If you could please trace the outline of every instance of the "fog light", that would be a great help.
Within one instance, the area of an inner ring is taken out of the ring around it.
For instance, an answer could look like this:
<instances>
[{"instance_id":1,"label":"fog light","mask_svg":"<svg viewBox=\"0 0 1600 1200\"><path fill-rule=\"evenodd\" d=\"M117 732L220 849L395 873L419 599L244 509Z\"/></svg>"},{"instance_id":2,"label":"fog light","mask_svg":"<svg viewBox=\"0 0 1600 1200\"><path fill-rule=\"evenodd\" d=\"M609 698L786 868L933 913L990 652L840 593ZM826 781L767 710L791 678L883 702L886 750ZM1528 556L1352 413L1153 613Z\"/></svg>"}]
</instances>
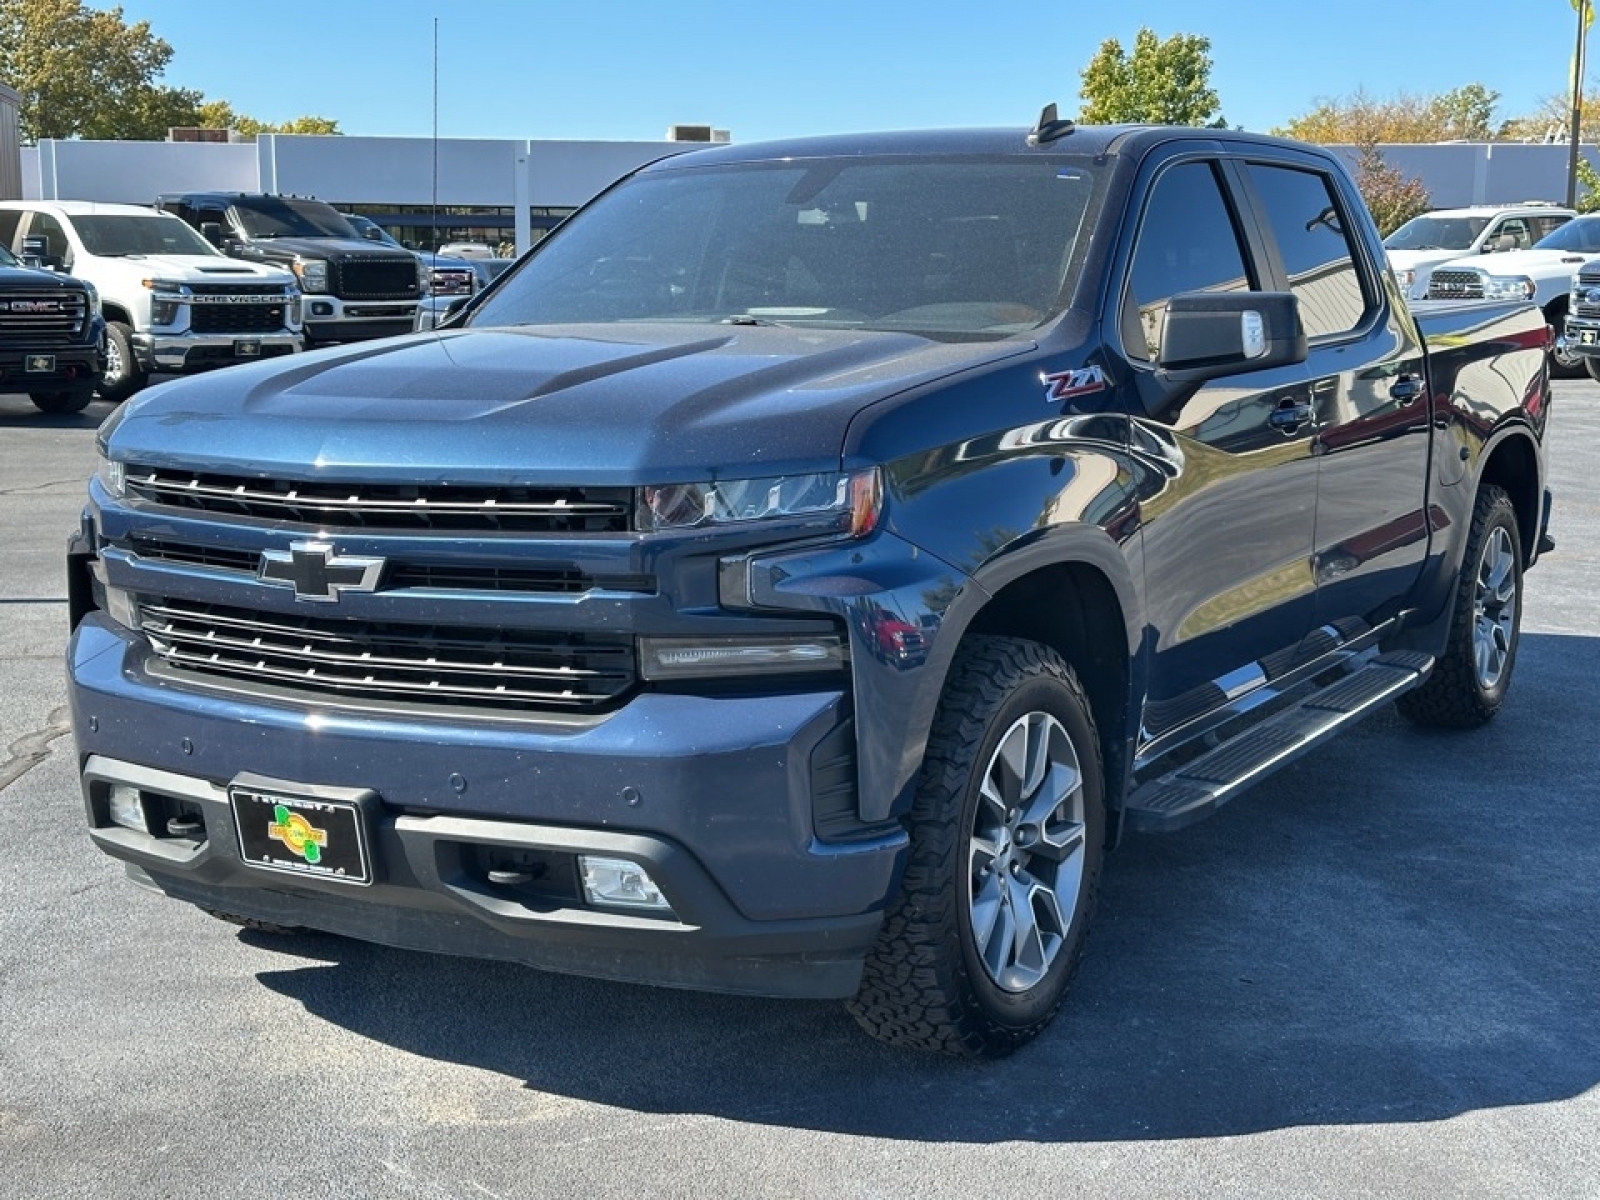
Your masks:
<instances>
[{"instance_id":1,"label":"fog light","mask_svg":"<svg viewBox=\"0 0 1600 1200\"><path fill-rule=\"evenodd\" d=\"M310 311L313 316L325 317L333 315L333 307L330 303L322 301L317 301L310 304Z\"/></svg>"},{"instance_id":2,"label":"fog light","mask_svg":"<svg viewBox=\"0 0 1600 1200\"><path fill-rule=\"evenodd\" d=\"M579 855L579 862L586 899L591 905L619 907L671 914L671 907L644 867L632 861L599 856Z\"/></svg>"},{"instance_id":3,"label":"fog light","mask_svg":"<svg viewBox=\"0 0 1600 1200\"><path fill-rule=\"evenodd\" d=\"M112 784L109 800L109 814L113 823L143 833L148 832L143 809L141 795L137 788L126 784Z\"/></svg>"}]
</instances>

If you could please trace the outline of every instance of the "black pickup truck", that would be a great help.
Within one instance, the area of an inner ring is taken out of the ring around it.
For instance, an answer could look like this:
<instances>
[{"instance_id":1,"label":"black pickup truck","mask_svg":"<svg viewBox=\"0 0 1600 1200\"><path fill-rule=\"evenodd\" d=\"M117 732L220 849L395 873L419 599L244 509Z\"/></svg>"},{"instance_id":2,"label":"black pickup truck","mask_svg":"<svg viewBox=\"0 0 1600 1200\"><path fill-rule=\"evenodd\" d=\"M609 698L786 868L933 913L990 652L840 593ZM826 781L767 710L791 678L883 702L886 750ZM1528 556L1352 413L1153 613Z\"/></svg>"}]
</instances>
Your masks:
<instances>
[{"instance_id":1,"label":"black pickup truck","mask_svg":"<svg viewBox=\"0 0 1600 1200\"><path fill-rule=\"evenodd\" d=\"M157 206L182 218L228 256L293 270L305 295L303 312L305 344L356 341L411 332L416 326L419 303L427 291L428 270L411 252L367 241L334 207L312 198L254 193L201 192L160 195Z\"/></svg>"},{"instance_id":2,"label":"black pickup truck","mask_svg":"<svg viewBox=\"0 0 1600 1200\"><path fill-rule=\"evenodd\" d=\"M1550 544L1544 462L1550 330L1529 304L1474 302L1409 313L1358 195L1336 157L1286 140L1183 128L1077 128L1047 112L1034 129L849 136L707 149L646 166L604 192L436 333L169 384L112 415L71 559L71 706L91 837L141 882L228 919L655 984L783 996L840 998L881 1039L959 1054L1004 1054L1055 1014L1085 942L1106 849L1125 831L1177 830L1388 701L1422 725L1478 726L1504 703L1516 661L1524 572Z\"/></svg>"},{"instance_id":3,"label":"black pickup truck","mask_svg":"<svg viewBox=\"0 0 1600 1200\"><path fill-rule=\"evenodd\" d=\"M27 267L0 245L0 392L26 392L37 409L50 414L77 413L89 404L105 369L105 326L95 289L84 281L42 269Z\"/></svg>"}]
</instances>

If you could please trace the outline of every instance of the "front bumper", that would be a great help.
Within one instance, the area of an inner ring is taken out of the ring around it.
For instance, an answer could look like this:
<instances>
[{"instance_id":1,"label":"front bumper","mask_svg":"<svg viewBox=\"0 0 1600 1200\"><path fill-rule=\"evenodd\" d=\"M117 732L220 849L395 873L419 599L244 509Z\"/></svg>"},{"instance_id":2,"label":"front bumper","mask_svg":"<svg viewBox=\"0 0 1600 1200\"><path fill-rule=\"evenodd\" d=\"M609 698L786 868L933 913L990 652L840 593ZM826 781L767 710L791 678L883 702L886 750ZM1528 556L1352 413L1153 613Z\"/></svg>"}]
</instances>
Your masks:
<instances>
[{"instance_id":1,"label":"front bumper","mask_svg":"<svg viewBox=\"0 0 1600 1200\"><path fill-rule=\"evenodd\" d=\"M721 698L645 693L606 717L564 725L536 722L491 723L318 713L246 698L192 691L146 673L138 641L95 612L81 622L70 647L71 698L91 834L98 845L175 897L238 916L316 928L401 947L519 961L547 969L671 986L794 997L839 997L852 993L902 866L907 838L901 830L862 841L824 843L815 836L809 764L820 745L846 718L846 698L831 692ZM242 860L227 798L227 783L244 773L274 778L290 793L325 787L368 789L378 797L370 831L378 879L368 887L264 872ZM530 896L490 882L485 864L499 851L520 852L559 864L582 852L624 858L644 864L672 907L676 920L597 909L575 897ZM124 783L200 816L203 833L189 838L138 832L111 823L107 797L113 783Z\"/></svg>"},{"instance_id":2,"label":"front bumper","mask_svg":"<svg viewBox=\"0 0 1600 1200\"><path fill-rule=\"evenodd\" d=\"M303 306L306 336L309 341L328 342L364 340L410 333L415 329L418 317L419 300L345 300L329 294L309 294L304 297Z\"/></svg>"},{"instance_id":3,"label":"front bumper","mask_svg":"<svg viewBox=\"0 0 1600 1200\"><path fill-rule=\"evenodd\" d=\"M103 375L105 364L103 350L99 345L48 347L35 352L8 348L0 352L0 392L21 392L50 391L80 387L90 387ZM53 369L49 371L31 371L27 369L29 359L37 354L49 355L53 361Z\"/></svg>"},{"instance_id":4,"label":"front bumper","mask_svg":"<svg viewBox=\"0 0 1600 1200\"><path fill-rule=\"evenodd\" d=\"M188 333L171 335L136 332L132 340L141 367L146 371L178 373L293 353L303 349L304 340L299 334L281 333L196 334Z\"/></svg>"},{"instance_id":5,"label":"front bumper","mask_svg":"<svg viewBox=\"0 0 1600 1200\"><path fill-rule=\"evenodd\" d=\"M1581 358L1600 358L1600 319L1568 315L1565 320L1565 329L1561 336L1565 338L1565 349L1568 354Z\"/></svg>"}]
</instances>

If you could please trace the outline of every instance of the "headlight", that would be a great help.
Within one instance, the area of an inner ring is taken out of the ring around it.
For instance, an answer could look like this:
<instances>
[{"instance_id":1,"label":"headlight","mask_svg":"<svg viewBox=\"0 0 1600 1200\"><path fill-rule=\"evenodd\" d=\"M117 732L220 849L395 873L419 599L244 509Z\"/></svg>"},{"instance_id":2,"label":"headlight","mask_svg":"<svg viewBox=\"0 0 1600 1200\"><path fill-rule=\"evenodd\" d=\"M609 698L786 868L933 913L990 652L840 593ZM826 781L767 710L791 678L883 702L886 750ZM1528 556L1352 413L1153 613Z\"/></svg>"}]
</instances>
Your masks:
<instances>
[{"instance_id":1,"label":"headlight","mask_svg":"<svg viewBox=\"0 0 1600 1200\"><path fill-rule=\"evenodd\" d=\"M299 280L301 289L308 293L326 293L328 289L328 263L322 260L302 260L297 258L292 265L292 269Z\"/></svg>"},{"instance_id":2,"label":"headlight","mask_svg":"<svg viewBox=\"0 0 1600 1200\"><path fill-rule=\"evenodd\" d=\"M882 483L876 467L845 473L830 472L757 479L642 487L637 494L637 526L642 531L690 528L805 516L832 516L835 529L858 537L875 529L882 507Z\"/></svg>"},{"instance_id":3,"label":"headlight","mask_svg":"<svg viewBox=\"0 0 1600 1200\"><path fill-rule=\"evenodd\" d=\"M1409 293L1415 282L1416 273L1415 269L1395 269L1394 273L1400 287L1403 292Z\"/></svg>"},{"instance_id":4,"label":"headlight","mask_svg":"<svg viewBox=\"0 0 1600 1200\"><path fill-rule=\"evenodd\" d=\"M91 318L102 316L102 305L101 298L95 286L87 281L81 281L87 294L87 300Z\"/></svg>"},{"instance_id":5,"label":"headlight","mask_svg":"<svg viewBox=\"0 0 1600 1200\"><path fill-rule=\"evenodd\" d=\"M432 268L419 258L416 263L417 275L417 283L419 294L424 296L429 294L432 275Z\"/></svg>"},{"instance_id":6,"label":"headlight","mask_svg":"<svg viewBox=\"0 0 1600 1200\"><path fill-rule=\"evenodd\" d=\"M113 459L102 453L97 464L97 477L108 493L119 499L126 497L126 468L123 462Z\"/></svg>"},{"instance_id":7,"label":"headlight","mask_svg":"<svg viewBox=\"0 0 1600 1200\"><path fill-rule=\"evenodd\" d=\"M1536 286L1533 280L1525 276L1505 276L1485 275L1484 280L1484 299L1532 299L1536 292Z\"/></svg>"}]
</instances>

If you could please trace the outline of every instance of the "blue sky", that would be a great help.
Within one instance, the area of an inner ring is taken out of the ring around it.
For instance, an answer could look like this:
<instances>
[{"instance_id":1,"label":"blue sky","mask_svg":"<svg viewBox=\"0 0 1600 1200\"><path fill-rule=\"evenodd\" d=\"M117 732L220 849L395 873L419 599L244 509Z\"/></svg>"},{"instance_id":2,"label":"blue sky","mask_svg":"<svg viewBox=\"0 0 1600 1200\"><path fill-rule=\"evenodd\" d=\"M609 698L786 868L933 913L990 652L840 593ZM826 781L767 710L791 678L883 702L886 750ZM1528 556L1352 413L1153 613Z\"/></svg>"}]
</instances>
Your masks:
<instances>
[{"instance_id":1,"label":"blue sky","mask_svg":"<svg viewBox=\"0 0 1600 1200\"><path fill-rule=\"evenodd\" d=\"M646 0L323 0L320 6L236 0L121 0L126 20L145 19L175 50L164 81L230 101L237 111L274 122L310 112L336 119L347 134L427 136L432 124L433 19L439 17L439 133L448 137L657 140L671 123L707 123L730 129L736 141L851 130L1030 124L1047 100L1075 113L1080 72L1104 38L1117 37L1127 48L1142 24L1164 38L1179 31L1210 37L1215 88L1229 122L1264 131L1326 99L1364 88L1372 95L1428 94L1478 81L1502 94L1498 117L1526 115L1569 85L1576 19L1568 0L1344 0L1322 5L1244 0L1142 0L1138 3L895 2Z\"/></svg>"}]
</instances>

